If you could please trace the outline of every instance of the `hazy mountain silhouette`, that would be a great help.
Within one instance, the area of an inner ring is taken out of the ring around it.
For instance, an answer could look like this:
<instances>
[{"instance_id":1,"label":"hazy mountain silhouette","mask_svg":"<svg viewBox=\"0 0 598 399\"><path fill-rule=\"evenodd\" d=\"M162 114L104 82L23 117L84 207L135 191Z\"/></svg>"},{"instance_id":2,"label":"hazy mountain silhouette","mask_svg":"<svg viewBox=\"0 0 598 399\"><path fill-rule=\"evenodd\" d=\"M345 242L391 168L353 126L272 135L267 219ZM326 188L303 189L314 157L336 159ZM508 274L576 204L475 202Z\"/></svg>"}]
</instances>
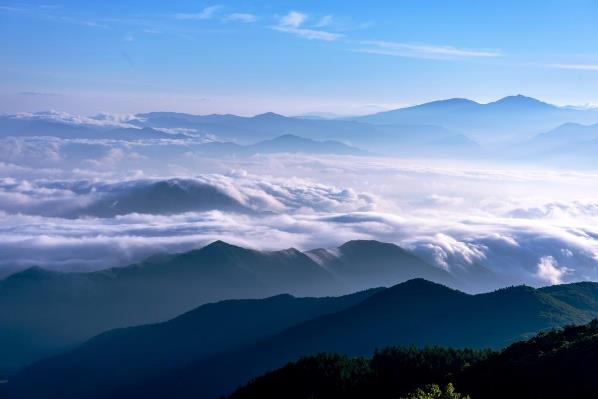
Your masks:
<instances>
[{"instance_id":1,"label":"hazy mountain silhouette","mask_svg":"<svg viewBox=\"0 0 598 399\"><path fill-rule=\"evenodd\" d=\"M318 249L306 252L307 255L321 265L334 276L340 279L353 290L360 290L371 287L388 286L388 281L403 281L415 278L423 278L453 286L457 286L457 281L440 268L432 266L395 244L385 243L372 240L354 240L346 243L334 250Z\"/></svg>"},{"instance_id":2,"label":"hazy mountain silhouette","mask_svg":"<svg viewBox=\"0 0 598 399\"><path fill-rule=\"evenodd\" d=\"M556 128L544 133L540 134L526 144L526 146L535 150L547 150L582 142L598 139L598 124L589 125L585 125L574 123L566 123Z\"/></svg>"},{"instance_id":3,"label":"hazy mountain silhouette","mask_svg":"<svg viewBox=\"0 0 598 399\"><path fill-rule=\"evenodd\" d=\"M285 293L304 296L338 295L381 285L389 285L415 277L424 277L448 284L457 285L456 281L446 272L428 265L390 243L384 252L369 242L352 242L353 251L351 257L330 258L330 271L327 263L316 262L310 254L305 254L293 248L280 251L266 252L247 249L217 241L207 246L184 254L154 256L139 264L89 273L64 273L32 268L13 275L0 282L0 351L4 368L14 369L32 361L61 351L107 329L166 320L206 302L234 298L256 298ZM336 276L332 271L345 266L345 271Z\"/></svg>"},{"instance_id":4,"label":"hazy mountain silhouette","mask_svg":"<svg viewBox=\"0 0 598 399\"><path fill-rule=\"evenodd\" d=\"M180 367L170 364L161 371L145 378L130 380L127 387L110 392L106 398L211 398L231 392L236 386L258 375L306 355L322 352L336 352L351 355L370 355L375 349L391 345L441 345L455 347L500 347L545 329L574 323L579 324L590 320L598 314L598 308L588 306L593 301L583 301L583 309L574 307L549 293L553 290L569 298L594 291L585 283L538 290L523 286L504 289L486 294L470 295L420 279L415 279L372 294L354 305L334 313L318 316L250 345L202 359L187 366ZM101 356L101 337L68 354L41 362L23 371L9 385L21 398L34 397L95 397L93 384L76 384L71 382L77 379L76 361L94 365L93 347L97 348L97 356ZM163 348L153 349L151 344L146 356L153 357L152 352L163 353ZM119 360L113 356L105 367ZM161 337L166 343L170 341L166 333Z\"/></svg>"},{"instance_id":5,"label":"hazy mountain silhouette","mask_svg":"<svg viewBox=\"0 0 598 399\"><path fill-rule=\"evenodd\" d=\"M587 125L576 123L564 123L556 128L539 134L529 140L516 144L509 148L502 156L508 159L525 160L533 160L537 162L560 166L584 168L587 167L595 167L596 161L595 155L598 148L598 124Z\"/></svg>"},{"instance_id":6,"label":"hazy mountain silhouette","mask_svg":"<svg viewBox=\"0 0 598 399\"><path fill-rule=\"evenodd\" d=\"M464 99L453 99L437 101L356 118L354 120L362 122L378 124L434 124L461 131L476 137L483 137L487 139L506 138L511 139L531 137L535 134L551 129L566 122L589 123L598 123L598 112L594 110L583 110L559 107L528 97L518 95L506 97L494 102L483 104Z\"/></svg>"},{"instance_id":7,"label":"hazy mountain silhouette","mask_svg":"<svg viewBox=\"0 0 598 399\"><path fill-rule=\"evenodd\" d=\"M19 118L9 115L0 115L0 137L12 136L17 137L42 136L49 136L67 139L101 139L124 140L163 139L188 138L188 136L177 134L172 134L161 132L150 127L136 128L116 128L112 126L107 126L69 123L58 120L35 118L34 119L21 117Z\"/></svg>"},{"instance_id":8,"label":"hazy mountain silhouette","mask_svg":"<svg viewBox=\"0 0 598 399\"><path fill-rule=\"evenodd\" d=\"M50 397L53 391L64 389L60 387L62 376L70 375L71 381L66 390L73 394L78 391L86 397L90 387L95 387L93 396L106 395L133 380L146 378L186 364L265 339L293 325L321 315L338 311L351 306L381 290L373 289L341 297L307 298L296 298L287 294L258 300L230 300L203 305L170 321L158 324L113 330L95 337L80 347L66 354L39 363L38 367L52 366L57 377L58 387L50 388L47 393ZM14 381L28 381L28 370ZM51 377L49 373L47 382L51 384Z\"/></svg>"},{"instance_id":9,"label":"hazy mountain silhouette","mask_svg":"<svg viewBox=\"0 0 598 399\"><path fill-rule=\"evenodd\" d=\"M108 193L96 201L82 208L75 211L73 216L83 216L87 215L101 217L112 217L130 213L171 214L183 212L217 210L233 212L249 213L253 211L234 198L212 185L184 179L171 179L166 181L132 183L124 187L119 187L115 190Z\"/></svg>"},{"instance_id":10,"label":"hazy mountain silhouette","mask_svg":"<svg viewBox=\"0 0 598 399\"><path fill-rule=\"evenodd\" d=\"M216 141L194 146L195 151L209 155L220 154L227 155L231 154L240 155L251 155L261 153L295 153L318 154L359 155L366 155L368 152L352 146L347 145L341 142L332 140L319 141L289 134L267 140L261 141L251 145L241 145L230 142L220 142Z\"/></svg>"},{"instance_id":11,"label":"hazy mountain silhouette","mask_svg":"<svg viewBox=\"0 0 598 399\"><path fill-rule=\"evenodd\" d=\"M366 152L357 148L335 141L330 140L324 141L317 141L289 134L277 137L273 139L260 142L248 147L247 150L251 152L264 153L289 152L293 153L297 152L302 153L325 154L354 155L365 155Z\"/></svg>"},{"instance_id":12,"label":"hazy mountain silhouette","mask_svg":"<svg viewBox=\"0 0 598 399\"><path fill-rule=\"evenodd\" d=\"M282 136L288 141L290 136L298 136L305 139L341 141L371 151L388 154L401 153L408 153L416 147L426 148L428 142L461 134L460 132L433 125L427 122L416 124L400 124L378 125L343 119L309 119L297 117L287 117L272 113L263 114L252 117L242 117L231 115L194 115L175 113L154 112L138 115L139 120L131 122L141 126L169 128L185 128L194 129L204 134L213 134L221 141L233 141L238 144L248 145ZM340 148L335 144L333 148L329 148L325 151L347 152L347 148ZM309 144L310 153L314 151L313 145ZM438 152L438 148L432 150ZM320 148L324 145L319 143Z\"/></svg>"}]
</instances>

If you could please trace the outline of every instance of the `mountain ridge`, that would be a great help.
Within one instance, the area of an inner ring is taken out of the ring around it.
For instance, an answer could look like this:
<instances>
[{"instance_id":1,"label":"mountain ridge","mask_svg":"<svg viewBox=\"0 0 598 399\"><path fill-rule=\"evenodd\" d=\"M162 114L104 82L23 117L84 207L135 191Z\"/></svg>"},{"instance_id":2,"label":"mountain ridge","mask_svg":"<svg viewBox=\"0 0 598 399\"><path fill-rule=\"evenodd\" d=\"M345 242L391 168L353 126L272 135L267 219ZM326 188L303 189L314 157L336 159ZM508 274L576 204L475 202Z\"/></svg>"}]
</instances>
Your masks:
<instances>
[{"instance_id":1,"label":"mountain ridge","mask_svg":"<svg viewBox=\"0 0 598 399\"><path fill-rule=\"evenodd\" d=\"M160 372L160 378L145 377L132 384L126 383L100 397L121 398L210 398L229 393L237 386L261 374L304 356L321 352L335 352L351 356L372 354L375 349L392 345L414 345L418 347L429 345L482 348L492 347L499 348L544 330L565 325L587 323L598 311L598 307L592 307L591 311L577 309L542 290L524 286L516 286L476 295L468 294L422 279L413 279L389 288L377 290L351 305L335 312L322 314L296 324L269 337L261 338L251 344ZM27 393L25 386L33 386L66 399L88 395L84 378L75 393L66 381L79 379L72 374L78 368L61 366L60 358L35 365L16 380L23 391ZM598 291L598 282L590 286L556 286L554 290L562 292L577 292L575 288L594 287ZM62 369L69 370L66 375L59 373ZM94 364L88 359L85 364Z\"/></svg>"},{"instance_id":2,"label":"mountain ridge","mask_svg":"<svg viewBox=\"0 0 598 399\"><path fill-rule=\"evenodd\" d=\"M258 251L229 244L222 241L215 241L209 245L185 253L154 256L145 261L122 267L115 267L93 272L53 272L38 268L16 273L0 281L0 352L4 352L2 368L15 368L77 344L106 329L156 322L172 318L203 303L226 299L256 298L285 293L303 296L339 295L406 280L415 277L426 277L446 284L459 285L448 272L426 263L397 246L391 246L391 252L379 253L366 249L361 260L343 255L316 262L310 254L293 249L278 251Z\"/></svg>"}]
</instances>

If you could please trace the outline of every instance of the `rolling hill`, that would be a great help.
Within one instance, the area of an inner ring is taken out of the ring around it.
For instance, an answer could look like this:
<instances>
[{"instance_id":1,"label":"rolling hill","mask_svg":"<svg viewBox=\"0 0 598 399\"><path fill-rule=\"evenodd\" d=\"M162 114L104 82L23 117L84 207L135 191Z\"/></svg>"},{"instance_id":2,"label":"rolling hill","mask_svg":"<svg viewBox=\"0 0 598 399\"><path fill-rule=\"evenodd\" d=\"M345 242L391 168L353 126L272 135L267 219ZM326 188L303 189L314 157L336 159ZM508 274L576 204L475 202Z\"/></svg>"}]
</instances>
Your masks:
<instances>
[{"instance_id":1,"label":"rolling hill","mask_svg":"<svg viewBox=\"0 0 598 399\"><path fill-rule=\"evenodd\" d=\"M110 392L94 396L94 378L103 374L92 370L96 363L107 370L117 367L118 356L105 357L102 337L97 338L72 352L35 364L16 376L9 384L15 398L73 397L152 398L212 398L232 392L237 386L261 374L307 355L323 352L335 352L351 356L372 354L376 349L392 345L439 345L460 348L500 348L517 340L527 338L540 331L569 324L583 324L598 315L598 308L591 306L592 300L577 302L582 308L577 308L551 295L548 289L534 289L522 286L504 289L485 294L471 295L420 279L415 279L368 295L353 305L333 313L320 315L250 344L184 364L164 364L161 371L125 381L120 379L121 385ZM555 289L555 294L573 303L575 298L588 295L596 289L585 285L572 284ZM159 336L166 346L175 341L177 347L188 347L191 353L197 344L194 339L182 340L165 332ZM164 353L164 348L154 348L150 341L144 352L150 357ZM92 369L80 374L75 364L85 364ZM122 343L122 349L111 348L112 353L129 353ZM118 338L118 331L103 336ZM193 324L196 332L202 331L200 324ZM144 338L143 329L135 334ZM156 327L141 327L151 331ZM102 382L110 385L111 378Z\"/></svg>"},{"instance_id":2,"label":"rolling hill","mask_svg":"<svg viewBox=\"0 0 598 399\"><path fill-rule=\"evenodd\" d=\"M370 397L382 399L404 397L411 391L433 383L442 386L452 383L457 391L475 398L530 398L534 397L551 398L594 398L598 390L596 379L598 352L598 322L595 320L586 325L565 328L542 333L526 341L518 342L498 352L448 349L435 347L422 349L391 347L378 351L370 358L353 358L337 354L321 354L304 358L257 378L231 395L230 399L261 398L266 399L282 397L297 399L306 399L312 397L332 397L355 398Z\"/></svg>"},{"instance_id":3,"label":"rolling hill","mask_svg":"<svg viewBox=\"0 0 598 399\"><path fill-rule=\"evenodd\" d=\"M200 249L181 254L154 256L142 263L90 273L64 273L50 271L35 267L10 276L0 282L0 351L2 355L0 369L14 370L28 363L72 347L97 334L108 329L167 320L204 303L226 299L257 298L286 293L304 296L322 296L343 294L383 285L388 285L416 277L424 277L446 284L458 284L447 272L429 265L395 245L364 241L351 242L340 248L353 248L349 253L341 249L338 256L316 261L312 255L292 248L286 250L267 252L247 249L217 241ZM339 269L339 276L330 271Z\"/></svg>"},{"instance_id":4,"label":"rolling hill","mask_svg":"<svg viewBox=\"0 0 598 399\"><path fill-rule=\"evenodd\" d=\"M164 323L113 330L95 337L77 349L65 355L44 362L48 364L61 364L59 373L69 374L72 378L69 388L70 393L78 391L87 396L89 387L95 387L93 396L106 395L133 380L155 375L174 368L264 339L295 324L321 315L338 311L351 306L376 293L379 288L339 297L307 298L296 298L287 294L257 300L229 300L204 305ZM57 380L59 386L49 389L47 394L60 389L61 382ZM25 371L21 378L25 381L30 378Z\"/></svg>"}]
</instances>

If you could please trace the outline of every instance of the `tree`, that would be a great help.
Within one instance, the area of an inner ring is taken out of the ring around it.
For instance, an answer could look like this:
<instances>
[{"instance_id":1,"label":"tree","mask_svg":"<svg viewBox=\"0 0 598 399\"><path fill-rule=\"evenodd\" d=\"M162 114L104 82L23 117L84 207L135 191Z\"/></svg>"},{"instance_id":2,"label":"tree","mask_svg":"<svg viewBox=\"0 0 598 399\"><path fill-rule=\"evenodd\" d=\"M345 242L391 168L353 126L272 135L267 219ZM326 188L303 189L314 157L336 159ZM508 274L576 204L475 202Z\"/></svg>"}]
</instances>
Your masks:
<instances>
[{"instance_id":1,"label":"tree","mask_svg":"<svg viewBox=\"0 0 598 399\"><path fill-rule=\"evenodd\" d=\"M403 399L470 399L469 396L463 396L459 393L455 392L454 386L450 383L443 389L439 386L435 384L427 385L425 387L416 389L416 390Z\"/></svg>"}]
</instances>

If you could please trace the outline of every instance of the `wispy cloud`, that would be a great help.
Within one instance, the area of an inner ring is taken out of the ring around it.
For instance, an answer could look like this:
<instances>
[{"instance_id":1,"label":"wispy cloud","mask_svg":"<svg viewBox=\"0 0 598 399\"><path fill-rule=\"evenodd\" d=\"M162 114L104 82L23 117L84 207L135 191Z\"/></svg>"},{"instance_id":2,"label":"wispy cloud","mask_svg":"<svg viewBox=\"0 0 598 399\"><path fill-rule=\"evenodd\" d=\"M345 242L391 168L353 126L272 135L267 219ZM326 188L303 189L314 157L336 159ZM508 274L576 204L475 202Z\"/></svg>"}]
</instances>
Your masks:
<instances>
[{"instance_id":1,"label":"wispy cloud","mask_svg":"<svg viewBox=\"0 0 598 399\"><path fill-rule=\"evenodd\" d=\"M256 15L248 13L231 13L225 17L226 22L227 21L231 21L247 23L252 23L256 21L258 19Z\"/></svg>"},{"instance_id":2,"label":"wispy cloud","mask_svg":"<svg viewBox=\"0 0 598 399\"><path fill-rule=\"evenodd\" d=\"M365 46L354 50L354 51L373 54L377 54L408 58L437 59L485 58L502 57L502 53L498 50L457 48L452 46L444 46L424 44L416 44L396 42L380 41L365 41L360 43Z\"/></svg>"},{"instance_id":3,"label":"wispy cloud","mask_svg":"<svg viewBox=\"0 0 598 399\"><path fill-rule=\"evenodd\" d=\"M109 29L108 25L93 21L85 20L84 20L64 16L59 18L60 21L67 23L93 28Z\"/></svg>"},{"instance_id":4,"label":"wispy cloud","mask_svg":"<svg viewBox=\"0 0 598 399\"><path fill-rule=\"evenodd\" d=\"M598 71L598 64L552 64L548 67L559 69L581 70L590 71Z\"/></svg>"},{"instance_id":5,"label":"wispy cloud","mask_svg":"<svg viewBox=\"0 0 598 399\"><path fill-rule=\"evenodd\" d=\"M105 24L90 20L85 20L64 15L60 15L62 6L58 5L41 5L37 6L31 5L24 5L19 7L0 5L0 12L11 13L18 13L30 17L47 19L58 22L77 25L94 28L109 29L109 26Z\"/></svg>"},{"instance_id":6,"label":"wispy cloud","mask_svg":"<svg viewBox=\"0 0 598 399\"><path fill-rule=\"evenodd\" d=\"M322 30L308 28L304 27L308 18L307 14L295 11L291 11L279 19L278 25L272 27L273 29L281 32L290 33L303 38L327 41L334 41L342 37L344 35ZM319 27L317 24L315 27Z\"/></svg>"},{"instance_id":7,"label":"wispy cloud","mask_svg":"<svg viewBox=\"0 0 598 399\"><path fill-rule=\"evenodd\" d=\"M217 12L223 7L219 5L215 5L204 8L201 12L195 13L181 13L175 14L175 18L185 20L205 20L214 17Z\"/></svg>"},{"instance_id":8,"label":"wispy cloud","mask_svg":"<svg viewBox=\"0 0 598 399\"><path fill-rule=\"evenodd\" d=\"M27 9L19 7L8 6L4 5L0 5L0 11L9 12L18 12L27 11Z\"/></svg>"},{"instance_id":9,"label":"wispy cloud","mask_svg":"<svg viewBox=\"0 0 598 399\"><path fill-rule=\"evenodd\" d=\"M284 26L288 27L297 28L305 22L307 18L306 14L294 11L291 11L286 15L280 18L279 23L280 26Z\"/></svg>"},{"instance_id":10,"label":"wispy cloud","mask_svg":"<svg viewBox=\"0 0 598 399\"><path fill-rule=\"evenodd\" d=\"M334 18L332 15L327 15L323 17L313 26L320 28L330 26L333 24Z\"/></svg>"}]
</instances>

